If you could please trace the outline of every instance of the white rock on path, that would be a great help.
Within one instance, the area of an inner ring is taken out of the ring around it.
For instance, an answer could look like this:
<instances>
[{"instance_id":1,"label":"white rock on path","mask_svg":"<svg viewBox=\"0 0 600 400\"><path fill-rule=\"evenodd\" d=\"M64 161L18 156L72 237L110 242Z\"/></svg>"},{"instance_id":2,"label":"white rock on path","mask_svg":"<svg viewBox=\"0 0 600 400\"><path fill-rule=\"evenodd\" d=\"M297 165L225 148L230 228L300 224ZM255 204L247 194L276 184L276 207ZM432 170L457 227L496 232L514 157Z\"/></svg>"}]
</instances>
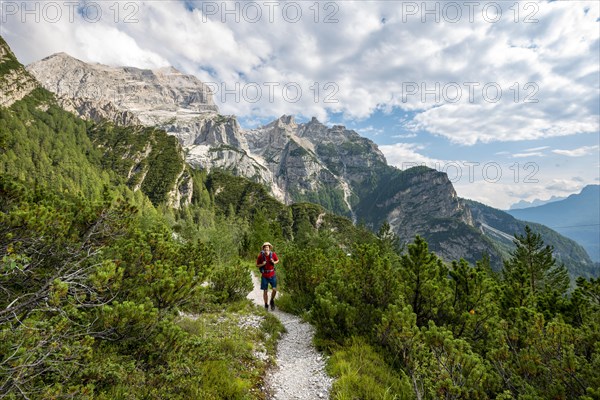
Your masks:
<instances>
[{"instance_id":1,"label":"white rock on path","mask_svg":"<svg viewBox=\"0 0 600 400\"><path fill-rule=\"evenodd\" d=\"M310 324L302 321L299 317L275 309L272 313L277 316L285 327L287 331L278 342L276 361L276 367L270 370L265 380L268 390L272 395L271 400L314 399L321 399L328 398L333 380L325 373L325 358L314 348L312 341L314 334L314 329ZM253 276L254 289L247 297L260 306L264 306L263 293L260 289L260 278Z\"/></svg>"}]
</instances>

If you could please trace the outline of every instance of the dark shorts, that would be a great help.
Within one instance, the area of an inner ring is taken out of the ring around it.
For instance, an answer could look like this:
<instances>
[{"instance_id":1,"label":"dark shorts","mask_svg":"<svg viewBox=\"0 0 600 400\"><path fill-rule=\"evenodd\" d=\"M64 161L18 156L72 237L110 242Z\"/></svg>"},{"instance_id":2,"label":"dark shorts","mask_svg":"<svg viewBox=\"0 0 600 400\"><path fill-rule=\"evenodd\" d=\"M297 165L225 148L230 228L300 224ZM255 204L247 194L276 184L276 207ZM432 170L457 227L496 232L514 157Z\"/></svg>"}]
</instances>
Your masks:
<instances>
[{"instance_id":1,"label":"dark shorts","mask_svg":"<svg viewBox=\"0 0 600 400\"><path fill-rule=\"evenodd\" d=\"M261 290L268 290L268 289L269 283L274 290L277 286L277 283L276 276L274 276L270 278L261 277Z\"/></svg>"}]
</instances>

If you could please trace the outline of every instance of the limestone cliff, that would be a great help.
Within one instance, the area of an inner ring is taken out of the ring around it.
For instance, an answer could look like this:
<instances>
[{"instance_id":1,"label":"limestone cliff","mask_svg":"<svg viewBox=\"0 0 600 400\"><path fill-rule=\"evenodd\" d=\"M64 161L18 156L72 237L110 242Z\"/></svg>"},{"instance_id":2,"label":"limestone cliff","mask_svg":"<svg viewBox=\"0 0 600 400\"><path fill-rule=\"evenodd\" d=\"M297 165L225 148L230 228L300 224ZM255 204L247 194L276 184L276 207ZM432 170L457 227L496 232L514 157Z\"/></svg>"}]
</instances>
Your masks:
<instances>
[{"instance_id":1,"label":"limestone cliff","mask_svg":"<svg viewBox=\"0 0 600 400\"><path fill-rule=\"evenodd\" d=\"M214 113L218 111L212 100L212 95L208 87L193 76L184 74L171 67L153 70L147 70L129 67L114 67L98 64L85 63L64 53L58 53L29 65L27 68L45 88L56 94L60 98L75 99L90 103L89 108L94 105L106 110L105 118L117 123L121 120L120 112L129 112L135 115L141 124L149 126L168 125L169 121L176 119L181 124L185 122L192 122L208 113ZM106 103L112 103L115 119L111 114L111 110L106 108Z\"/></svg>"},{"instance_id":2,"label":"limestone cliff","mask_svg":"<svg viewBox=\"0 0 600 400\"><path fill-rule=\"evenodd\" d=\"M14 54L4 40L0 36L0 107L8 107L17 101L22 99L38 86L36 81L23 67L17 60Z\"/></svg>"},{"instance_id":3,"label":"limestone cliff","mask_svg":"<svg viewBox=\"0 0 600 400\"><path fill-rule=\"evenodd\" d=\"M209 171L215 168L226 170L271 186L273 194L282 201L285 196L273 181L273 176L265 166L263 160L257 159L251 155L236 118L219 115L209 87L193 76L184 74L171 67L154 70L146 70L129 67L114 67L98 64L85 63L64 53L58 53L30 65L26 67L46 89L54 93L64 108L84 118L96 121L109 121L119 125L140 125L163 128L168 134L177 137L184 149L188 163L195 167Z\"/></svg>"}]
</instances>

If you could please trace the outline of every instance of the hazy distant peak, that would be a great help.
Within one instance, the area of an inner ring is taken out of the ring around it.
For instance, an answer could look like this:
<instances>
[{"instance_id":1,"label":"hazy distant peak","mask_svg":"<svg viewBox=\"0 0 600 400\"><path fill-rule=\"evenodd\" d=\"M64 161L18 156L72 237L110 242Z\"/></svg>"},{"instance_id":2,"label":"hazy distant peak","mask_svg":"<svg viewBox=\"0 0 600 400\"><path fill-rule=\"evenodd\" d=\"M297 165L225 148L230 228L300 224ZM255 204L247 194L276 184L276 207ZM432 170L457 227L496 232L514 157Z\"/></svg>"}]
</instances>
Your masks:
<instances>
[{"instance_id":1,"label":"hazy distant peak","mask_svg":"<svg viewBox=\"0 0 600 400\"><path fill-rule=\"evenodd\" d=\"M584 187L580 192L569 195L564 197L552 196L548 200L535 199L531 201L521 200L519 202L512 204L509 208L509 210L517 210L535 207L541 206L547 204L553 203L559 201L564 200L570 197L581 195L581 194L586 195L591 194L595 192L600 191L600 185L596 184L591 184Z\"/></svg>"},{"instance_id":2,"label":"hazy distant peak","mask_svg":"<svg viewBox=\"0 0 600 400\"><path fill-rule=\"evenodd\" d=\"M593 184L585 186L581 191L580 194L584 194L597 192L600 191L600 185L598 184Z\"/></svg>"},{"instance_id":3,"label":"hazy distant peak","mask_svg":"<svg viewBox=\"0 0 600 400\"><path fill-rule=\"evenodd\" d=\"M547 200L535 199L531 201L521 200L519 202L512 204L509 208L509 210L513 210L522 209L540 206L546 204L565 199L567 197L561 197L553 196Z\"/></svg>"}]
</instances>

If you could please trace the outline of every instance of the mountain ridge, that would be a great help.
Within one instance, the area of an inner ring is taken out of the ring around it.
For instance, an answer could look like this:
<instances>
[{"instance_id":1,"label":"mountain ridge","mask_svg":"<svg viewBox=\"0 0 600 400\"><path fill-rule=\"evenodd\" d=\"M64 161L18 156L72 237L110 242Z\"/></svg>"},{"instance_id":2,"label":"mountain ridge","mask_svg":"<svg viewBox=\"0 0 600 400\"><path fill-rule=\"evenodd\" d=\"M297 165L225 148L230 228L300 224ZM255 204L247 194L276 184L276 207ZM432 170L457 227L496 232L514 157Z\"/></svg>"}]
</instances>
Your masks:
<instances>
[{"instance_id":1,"label":"mountain ridge","mask_svg":"<svg viewBox=\"0 0 600 400\"><path fill-rule=\"evenodd\" d=\"M418 234L424 236L431 248L447 260L463 258L473 263L486 254L490 255L495 270L501 269L504 243L499 245L497 235L482 226L483 222L474 218L467 202L458 196L446 174L427 168L418 167L403 171L388 165L384 156L374 142L341 125L327 126L314 118L305 123L297 123L292 115L284 115L266 125L253 129L242 129L235 116L221 116L209 95L197 95L184 90L182 94L172 93L158 85L160 72L124 67L109 67L96 64L90 66L78 60L72 61L67 55L58 55L31 64L27 69L35 76L39 76L43 86L54 92L66 102L71 101L78 106L70 110L83 118L93 119L93 110L99 119L108 120L116 124L153 126L162 129L178 139L185 152L185 160L193 167L207 171L220 170L248 178L267 187L275 198L285 203L310 202L322 205L327 210L350 218L376 231L386 220L405 244ZM83 97L90 90L99 87L118 87L117 92L127 94L128 98L113 103L107 93L100 92L96 98ZM205 91L205 86L194 77L185 78L178 75L177 79L192 86L190 90ZM138 100L150 90L152 101ZM576 263L591 264L584 256ZM181 74L167 68L165 74ZM112 77L107 71L114 71L116 78ZM506 235L514 235L518 231L509 231ZM124 83L124 76L133 79ZM86 108L80 107L83 100Z\"/></svg>"},{"instance_id":2,"label":"mountain ridge","mask_svg":"<svg viewBox=\"0 0 600 400\"><path fill-rule=\"evenodd\" d=\"M537 198L531 201L521 200L518 202L510 205L507 211L522 209L535 207L547 204L565 199L567 197L551 196L548 200L537 199Z\"/></svg>"},{"instance_id":3,"label":"mountain ridge","mask_svg":"<svg viewBox=\"0 0 600 400\"><path fill-rule=\"evenodd\" d=\"M539 206L518 210L508 210L509 214L520 219L543 224L550 227L563 235L581 243L594 261L600 262L600 185L587 185L578 193L573 194L562 200Z\"/></svg>"}]
</instances>

